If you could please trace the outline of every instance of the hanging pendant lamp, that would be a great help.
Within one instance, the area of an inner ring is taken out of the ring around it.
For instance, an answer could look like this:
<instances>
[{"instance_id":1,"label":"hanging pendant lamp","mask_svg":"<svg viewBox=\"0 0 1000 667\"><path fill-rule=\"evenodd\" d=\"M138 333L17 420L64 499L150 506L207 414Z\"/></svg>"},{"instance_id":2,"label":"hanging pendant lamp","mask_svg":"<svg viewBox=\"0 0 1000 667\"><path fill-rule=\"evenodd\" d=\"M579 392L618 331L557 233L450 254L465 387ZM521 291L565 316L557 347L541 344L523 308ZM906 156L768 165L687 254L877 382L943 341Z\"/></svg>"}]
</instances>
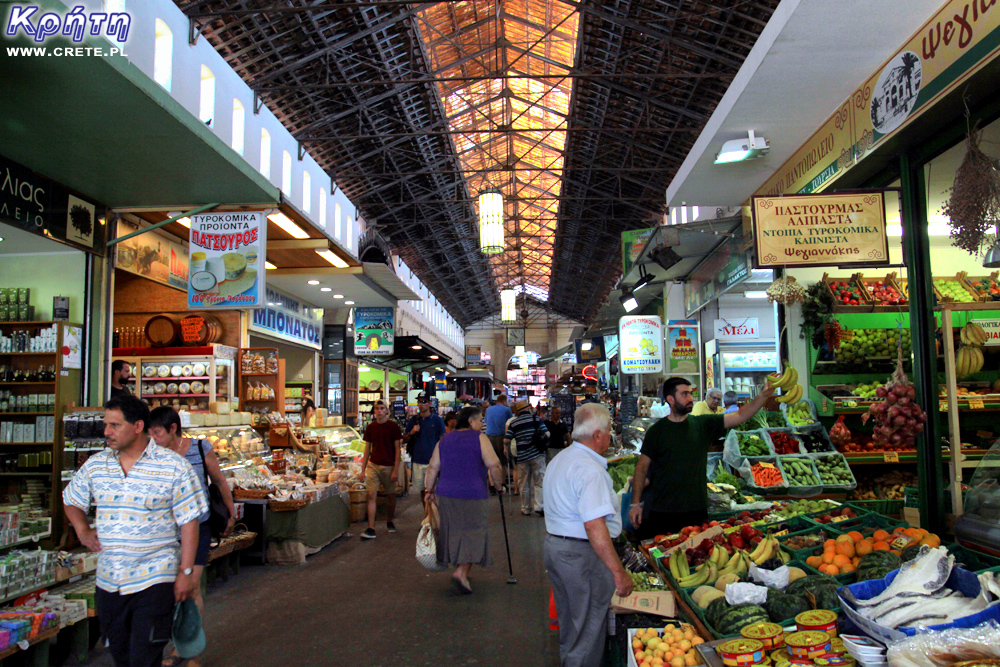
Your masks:
<instances>
[{"instance_id":1,"label":"hanging pendant lamp","mask_svg":"<svg viewBox=\"0 0 1000 667\"><path fill-rule=\"evenodd\" d=\"M512 289L505 289L500 291L501 309L501 321L504 323L516 323L515 303L516 299L516 292Z\"/></svg>"},{"instance_id":2,"label":"hanging pendant lamp","mask_svg":"<svg viewBox=\"0 0 1000 667\"><path fill-rule=\"evenodd\" d=\"M480 250L485 254L489 255L502 253L504 249L504 205L502 193L498 191L483 191L479 196Z\"/></svg>"}]
</instances>

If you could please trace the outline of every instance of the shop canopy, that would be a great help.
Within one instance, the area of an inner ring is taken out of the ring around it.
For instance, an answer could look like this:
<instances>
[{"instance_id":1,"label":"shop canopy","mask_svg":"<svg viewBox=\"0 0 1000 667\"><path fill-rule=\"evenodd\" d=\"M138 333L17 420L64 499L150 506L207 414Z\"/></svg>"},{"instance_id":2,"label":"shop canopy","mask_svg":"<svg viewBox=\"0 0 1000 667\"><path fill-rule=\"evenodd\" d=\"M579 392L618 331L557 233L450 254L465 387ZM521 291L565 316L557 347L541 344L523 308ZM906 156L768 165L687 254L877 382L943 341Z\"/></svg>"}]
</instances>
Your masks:
<instances>
[{"instance_id":1,"label":"shop canopy","mask_svg":"<svg viewBox=\"0 0 1000 667\"><path fill-rule=\"evenodd\" d=\"M173 207L213 202L270 206L280 203L279 191L234 150L122 55L67 57L12 57L0 58L0 79L3 83L3 112L0 116L0 150L7 157L86 196L114 208L153 204ZM83 44L72 43L68 36L49 36L44 45L47 49L93 47L108 51L113 45L100 37L85 36ZM34 47L39 46L22 33L5 41L6 47Z\"/></svg>"},{"instance_id":2,"label":"shop canopy","mask_svg":"<svg viewBox=\"0 0 1000 667\"><path fill-rule=\"evenodd\" d=\"M449 363L450 357L427 343L418 336L406 335L408 336L397 336L394 341L394 352L392 356L373 358L374 362L389 368L414 372L433 369L437 367L444 369Z\"/></svg>"}]
</instances>

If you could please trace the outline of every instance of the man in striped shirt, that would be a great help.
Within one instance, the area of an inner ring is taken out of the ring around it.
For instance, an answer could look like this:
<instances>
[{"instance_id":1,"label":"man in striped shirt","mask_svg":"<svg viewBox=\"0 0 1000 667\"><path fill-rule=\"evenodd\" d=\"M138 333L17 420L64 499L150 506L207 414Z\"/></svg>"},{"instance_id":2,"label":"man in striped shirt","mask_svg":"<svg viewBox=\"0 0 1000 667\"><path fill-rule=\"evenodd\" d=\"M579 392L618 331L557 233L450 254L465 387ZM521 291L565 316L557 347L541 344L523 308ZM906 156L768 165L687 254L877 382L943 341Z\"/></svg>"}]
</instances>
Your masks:
<instances>
[{"instance_id":1,"label":"man in striped shirt","mask_svg":"<svg viewBox=\"0 0 1000 667\"><path fill-rule=\"evenodd\" d=\"M200 583L192 576L199 532L199 516L208 509L205 493L190 464L174 452L156 445L148 437L149 409L143 401L130 395L112 398L105 406L105 435L109 449L89 458L73 477L63 494L65 511L81 542L93 552L99 552L96 600L98 617L116 667L159 667L165 645L170 638L174 603L190 598ZM96 508L96 530L90 527L87 513L92 505Z\"/></svg>"},{"instance_id":2,"label":"man in striped shirt","mask_svg":"<svg viewBox=\"0 0 1000 667\"><path fill-rule=\"evenodd\" d=\"M514 404L515 417L508 422L504 442L508 447L514 442L516 467L519 493L521 497L521 511L523 515L530 515L533 509L539 516L544 516L543 505L543 481L546 465L545 452L548 446L550 434L543 421L538 419L531 411L529 400L520 400Z\"/></svg>"}]
</instances>

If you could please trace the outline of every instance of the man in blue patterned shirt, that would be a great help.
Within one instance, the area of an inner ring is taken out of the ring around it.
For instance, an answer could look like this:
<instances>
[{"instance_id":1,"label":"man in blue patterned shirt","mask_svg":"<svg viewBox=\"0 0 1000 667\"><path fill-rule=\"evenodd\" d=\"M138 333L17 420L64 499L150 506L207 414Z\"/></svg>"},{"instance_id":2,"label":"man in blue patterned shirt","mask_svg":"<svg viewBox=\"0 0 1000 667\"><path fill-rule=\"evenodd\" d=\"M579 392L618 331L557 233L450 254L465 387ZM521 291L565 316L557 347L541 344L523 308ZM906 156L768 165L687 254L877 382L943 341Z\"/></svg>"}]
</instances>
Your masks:
<instances>
[{"instance_id":1,"label":"man in blue patterned shirt","mask_svg":"<svg viewBox=\"0 0 1000 667\"><path fill-rule=\"evenodd\" d=\"M190 598L199 583L192 575L198 541L199 517L207 508L204 491L190 464L171 450L155 445L148 436L149 409L144 402L133 396L113 397L105 406L105 435L109 449L89 458L63 492L65 511L82 543L92 551L99 552L96 600L98 617L116 667L159 667L164 647L171 636L173 604ZM96 530L89 525L87 513L92 505L96 508Z\"/></svg>"}]
</instances>

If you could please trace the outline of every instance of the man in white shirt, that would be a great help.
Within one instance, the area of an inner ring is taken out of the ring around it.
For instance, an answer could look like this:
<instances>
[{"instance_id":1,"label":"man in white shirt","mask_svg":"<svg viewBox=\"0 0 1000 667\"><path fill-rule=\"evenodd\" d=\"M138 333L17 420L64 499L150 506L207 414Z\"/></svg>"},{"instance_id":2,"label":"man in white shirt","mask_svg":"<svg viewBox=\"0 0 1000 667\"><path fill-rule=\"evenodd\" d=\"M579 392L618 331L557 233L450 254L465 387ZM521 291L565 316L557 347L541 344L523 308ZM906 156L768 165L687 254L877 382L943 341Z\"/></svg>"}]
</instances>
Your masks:
<instances>
[{"instance_id":1,"label":"man in white shirt","mask_svg":"<svg viewBox=\"0 0 1000 667\"><path fill-rule=\"evenodd\" d=\"M552 584L560 630L560 667L598 667L601 663L607 631L607 617L613 592L625 597L632 592L632 581L614 549L612 539L620 534L622 527L620 507L603 455L609 447L612 429L610 414L602 404L583 404L574 414L573 443L554 457L544 478L543 491L547 535L544 546L545 564Z\"/></svg>"}]
</instances>

